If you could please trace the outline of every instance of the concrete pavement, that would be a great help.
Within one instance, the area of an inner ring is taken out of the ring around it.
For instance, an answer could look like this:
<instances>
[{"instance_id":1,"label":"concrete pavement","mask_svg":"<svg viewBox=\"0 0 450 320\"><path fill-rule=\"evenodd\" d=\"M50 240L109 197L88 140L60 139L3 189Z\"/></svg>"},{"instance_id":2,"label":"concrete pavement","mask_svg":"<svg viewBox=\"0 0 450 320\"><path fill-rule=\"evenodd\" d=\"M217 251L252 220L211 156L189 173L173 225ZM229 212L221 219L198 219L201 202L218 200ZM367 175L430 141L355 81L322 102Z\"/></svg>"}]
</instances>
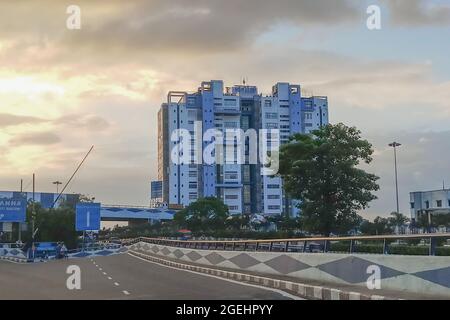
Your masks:
<instances>
[{"instance_id":1,"label":"concrete pavement","mask_svg":"<svg viewBox=\"0 0 450 320\"><path fill-rule=\"evenodd\" d=\"M148 262L126 254L114 255L116 256L68 260L34 264L17 264L0 260L0 299L142 299L197 300L214 300L218 299L233 300L276 300L294 298L286 293L198 274L183 270L174 269ZM66 281L69 276L66 272L69 265L78 265L81 270L81 290L69 290L66 286Z\"/></svg>"}]
</instances>

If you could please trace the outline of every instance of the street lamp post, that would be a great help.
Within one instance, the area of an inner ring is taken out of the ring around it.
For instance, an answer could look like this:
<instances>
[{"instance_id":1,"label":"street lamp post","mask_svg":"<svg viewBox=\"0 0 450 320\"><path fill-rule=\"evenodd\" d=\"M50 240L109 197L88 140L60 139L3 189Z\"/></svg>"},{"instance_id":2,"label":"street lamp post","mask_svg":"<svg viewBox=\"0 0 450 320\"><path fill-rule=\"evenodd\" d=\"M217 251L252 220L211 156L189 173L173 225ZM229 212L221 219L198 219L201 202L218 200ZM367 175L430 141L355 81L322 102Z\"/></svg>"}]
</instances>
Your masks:
<instances>
[{"instance_id":1,"label":"street lamp post","mask_svg":"<svg viewBox=\"0 0 450 320\"><path fill-rule=\"evenodd\" d=\"M55 184L57 189L57 194L59 194L59 185L62 185L62 182L58 181L53 182L54 186Z\"/></svg>"},{"instance_id":2,"label":"street lamp post","mask_svg":"<svg viewBox=\"0 0 450 320\"><path fill-rule=\"evenodd\" d=\"M393 147L394 151L394 155L395 171L395 177L396 193L396 197L397 213L400 213L399 206L399 200L398 183L398 179L397 160L397 147L400 147L401 145L400 143L394 142L388 145L391 147Z\"/></svg>"}]
</instances>

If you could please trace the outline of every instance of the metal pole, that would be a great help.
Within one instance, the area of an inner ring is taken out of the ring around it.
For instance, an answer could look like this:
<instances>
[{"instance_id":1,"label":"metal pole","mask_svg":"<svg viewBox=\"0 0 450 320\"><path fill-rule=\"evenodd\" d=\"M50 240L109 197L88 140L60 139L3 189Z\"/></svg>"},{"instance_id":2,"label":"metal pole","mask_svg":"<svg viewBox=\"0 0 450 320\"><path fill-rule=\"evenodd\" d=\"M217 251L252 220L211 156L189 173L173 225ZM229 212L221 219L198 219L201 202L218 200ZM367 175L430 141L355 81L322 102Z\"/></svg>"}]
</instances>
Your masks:
<instances>
[{"instance_id":1,"label":"metal pole","mask_svg":"<svg viewBox=\"0 0 450 320\"><path fill-rule=\"evenodd\" d=\"M400 213L399 204L399 199L398 182L398 178L397 159L397 153L396 149L401 146L401 144L394 141L393 143L389 144L389 146L394 148L394 156L395 172L395 176L396 194L396 205L397 213Z\"/></svg>"},{"instance_id":2,"label":"metal pole","mask_svg":"<svg viewBox=\"0 0 450 320\"><path fill-rule=\"evenodd\" d=\"M396 145L394 145L394 152L395 170L395 174L396 192L396 199L397 211L395 212L399 213L400 212L399 207L399 200L398 183L398 177L397 162L397 158Z\"/></svg>"},{"instance_id":3,"label":"metal pole","mask_svg":"<svg viewBox=\"0 0 450 320\"><path fill-rule=\"evenodd\" d=\"M32 242L34 245L35 233L35 175L33 172L33 183L32 181L33 187L32 196L33 200L32 207Z\"/></svg>"},{"instance_id":4,"label":"metal pole","mask_svg":"<svg viewBox=\"0 0 450 320\"><path fill-rule=\"evenodd\" d=\"M21 242L21 222L19 222L18 225L18 241ZM20 186L20 190L21 196L22 198L23 188L23 179L21 179Z\"/></svg>"}]
</instances>

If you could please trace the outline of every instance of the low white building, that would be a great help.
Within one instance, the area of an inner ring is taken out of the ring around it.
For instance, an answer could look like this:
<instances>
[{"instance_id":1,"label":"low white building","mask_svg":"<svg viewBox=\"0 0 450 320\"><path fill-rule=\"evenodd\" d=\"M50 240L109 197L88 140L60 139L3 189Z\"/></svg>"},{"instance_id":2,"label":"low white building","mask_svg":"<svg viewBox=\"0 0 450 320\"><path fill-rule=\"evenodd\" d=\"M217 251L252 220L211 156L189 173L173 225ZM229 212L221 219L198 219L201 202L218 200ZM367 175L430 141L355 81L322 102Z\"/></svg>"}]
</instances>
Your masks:
<instances>
[{"instance_id":1,"label":"low white building","mask_svg":"<svg viewBox=\"0 0 450 320\"><path fill-rule=\"evenodd\" d=\"M440 189L442 190L426 191L414 192L410 193L411 217L417 220L421 215L426 214L450 214L450 189Z\"/></svg>"}]
</instances>

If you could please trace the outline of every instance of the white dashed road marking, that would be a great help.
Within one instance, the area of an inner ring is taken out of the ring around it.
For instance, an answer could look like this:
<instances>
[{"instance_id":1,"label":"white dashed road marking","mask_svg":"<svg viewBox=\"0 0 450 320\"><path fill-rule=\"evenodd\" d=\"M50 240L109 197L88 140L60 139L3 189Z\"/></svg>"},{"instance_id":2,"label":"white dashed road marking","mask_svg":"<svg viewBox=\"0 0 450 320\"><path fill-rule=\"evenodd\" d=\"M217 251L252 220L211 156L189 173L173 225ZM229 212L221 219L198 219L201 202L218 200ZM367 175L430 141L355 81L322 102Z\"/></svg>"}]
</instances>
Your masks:
<instances>
[{"instance_id":1,"label":"white dashed road marking","mask_svg":"<svg viewBox=\"0 0 450 320\"><path fill-rule=\"evenodd\" d=\"M106 272L104 272L102 268L101 269L99 265L97 265L95 261L92 261L93 263L103 275L107 276L108 280L113 280L112 277L108 276ZM127 290L123 290L122 293L125 295L130 295L130 292L126 291ZM121 285L117 282L114 282L114 285L118 287L119 286Z\"/></svg>"}]
</instances>

